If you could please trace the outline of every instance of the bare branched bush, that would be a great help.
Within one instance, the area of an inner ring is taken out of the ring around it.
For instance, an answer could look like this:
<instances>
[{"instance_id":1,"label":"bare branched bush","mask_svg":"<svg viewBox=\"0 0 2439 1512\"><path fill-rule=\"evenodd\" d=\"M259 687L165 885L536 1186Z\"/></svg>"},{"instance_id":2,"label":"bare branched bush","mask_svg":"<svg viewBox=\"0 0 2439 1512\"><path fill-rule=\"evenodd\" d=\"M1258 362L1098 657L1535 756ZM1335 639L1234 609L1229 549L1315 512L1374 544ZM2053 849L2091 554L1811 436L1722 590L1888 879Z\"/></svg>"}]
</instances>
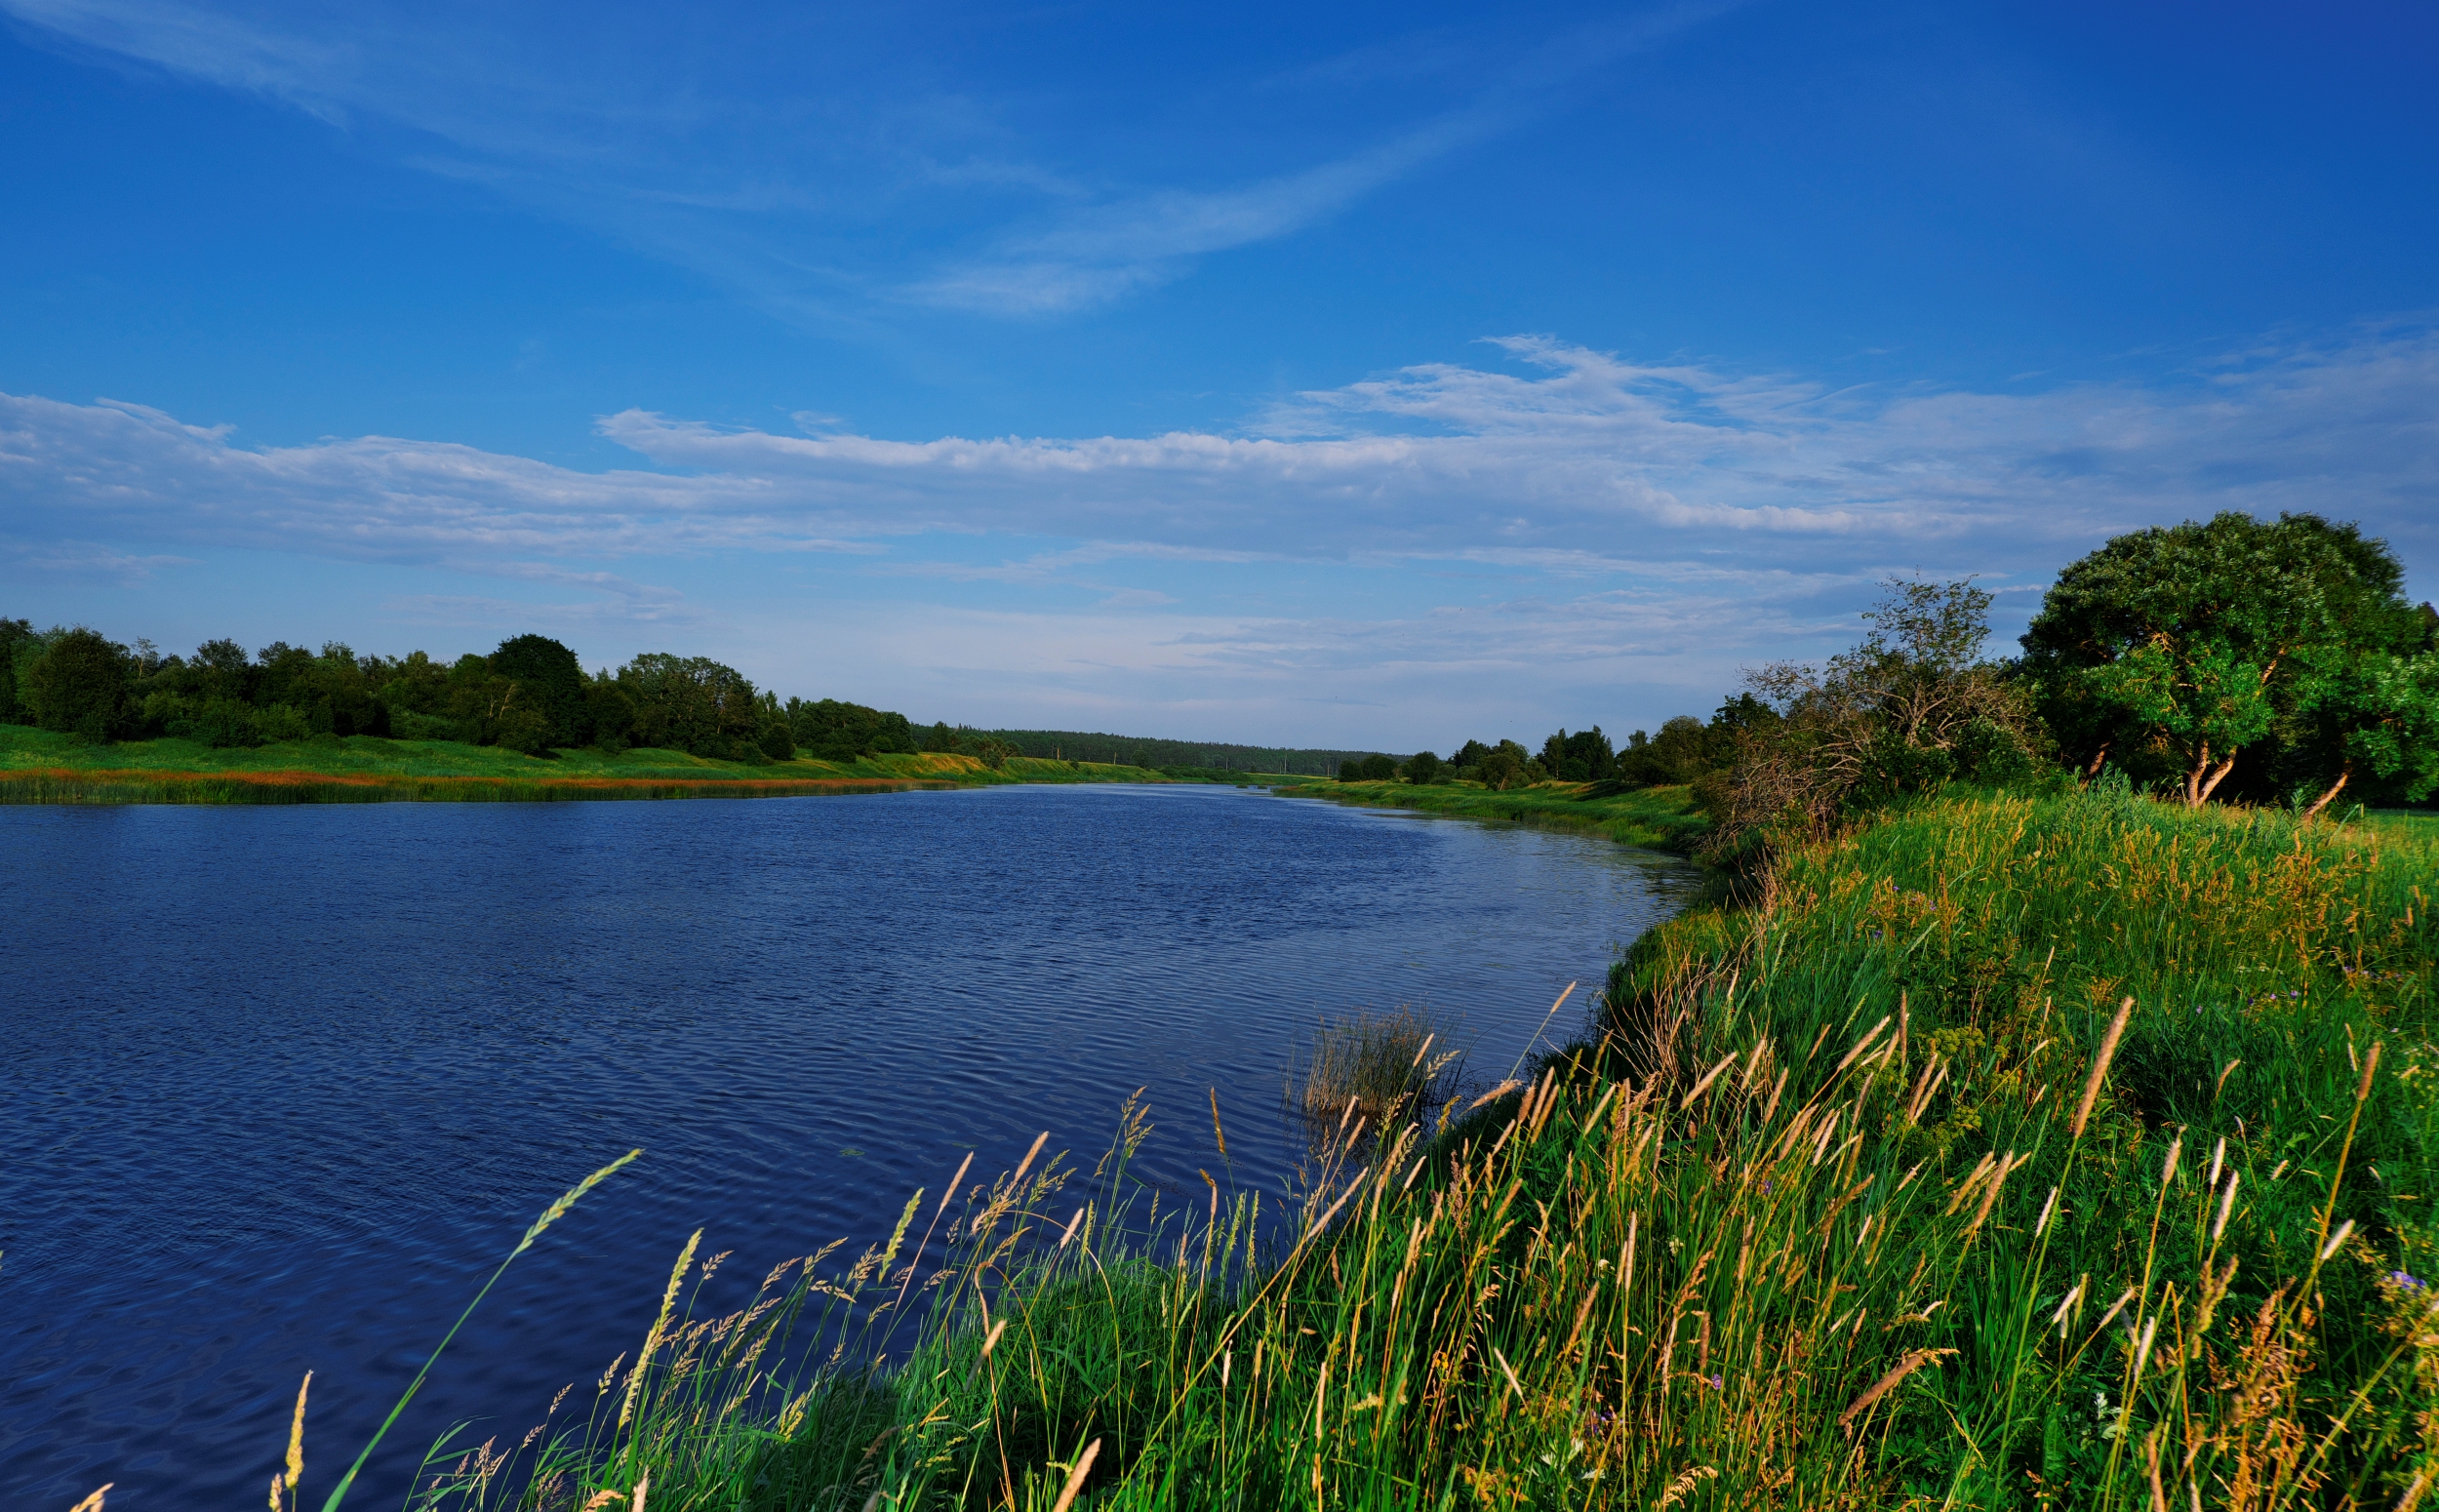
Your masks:
<instances>
[{"instance_id":1,"label":"bare branched bush","mask_svg":"<svg viewBox=\"0 0 2439 1512\"><path fill-rule=\"evenodd\" d=\"M1731 769L1705 793L1720 827L1713 848L1724 853L1776 826L1800 834L1819 833L1856 803L1932 790L1956 777L2004 777L2028 769L2040 738L2028 698L2000 664L1980 659L1992 596L1966 580L1890 579L1880 602L1863 617L1871 627L1860 643L1821 666L1777 661L1746 673L1746 690L1777 718L1751 721L1739 733Z\"/></svg>"}]
</instances>

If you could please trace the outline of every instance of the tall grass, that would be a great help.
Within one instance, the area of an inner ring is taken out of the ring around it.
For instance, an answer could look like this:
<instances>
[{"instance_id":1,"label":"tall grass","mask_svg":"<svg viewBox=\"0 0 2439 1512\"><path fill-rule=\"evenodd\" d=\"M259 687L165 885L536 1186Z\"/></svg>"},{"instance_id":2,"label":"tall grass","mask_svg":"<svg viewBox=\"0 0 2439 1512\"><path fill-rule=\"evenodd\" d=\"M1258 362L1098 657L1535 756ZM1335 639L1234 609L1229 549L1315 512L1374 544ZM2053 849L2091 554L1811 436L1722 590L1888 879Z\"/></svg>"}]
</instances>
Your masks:
<instances>
[{"instance_id":1,"label":"tall grass","mask_svg":"<svg viewBox=\"0 0 2439 1512\"><path fill-rule=\"evenodd\" d=\"M843 1265L831 1252L778 1267L745 1310L698 1319L686 1299L707 1271L689 1243L647 1340L598 1379L590 1407L453 1461L418 1492L425 1507L837 1508L1767 1507L2414 1507L2439 1472L2439 1309L2434 1309L2432 936L2424 895L2439 852L2403 828L2317 826L2102 798L1931 802L1777 862L1750 904L1702 910L1659 929L1618 970L1603 1032L1435 1134L1419 1117L1331 1151L1306 1204L1283 1215L1220 1188L1165 1217L1129 1187L1126 1162L1149 1132L1140 1108L1088 1179L1035 1151L1010 1175L911 1201L892 1237Z\"/></svg>"}]
</instances>

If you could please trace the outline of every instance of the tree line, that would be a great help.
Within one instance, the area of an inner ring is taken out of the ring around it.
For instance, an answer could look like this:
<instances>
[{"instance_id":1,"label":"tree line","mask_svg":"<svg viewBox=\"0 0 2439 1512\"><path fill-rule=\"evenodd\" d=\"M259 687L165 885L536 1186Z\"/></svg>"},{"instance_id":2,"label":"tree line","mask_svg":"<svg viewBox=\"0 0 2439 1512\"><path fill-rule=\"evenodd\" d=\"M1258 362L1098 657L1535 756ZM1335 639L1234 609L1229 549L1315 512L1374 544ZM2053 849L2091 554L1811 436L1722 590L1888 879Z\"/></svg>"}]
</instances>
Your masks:
<instances>
[{"instance_id":1,"label":"tree line","mask_svg":"<svg viewBox=\"0 0 2439 1512\"><path fill-rule=\"evenodd\" d=\"M1269 747L1222 742L1178 740L1072 731L1005 729L972 734L998 738L1024 756L1158 768L1178 767L1252 773L1327 776L1338 771L1344 760L1361 758L1365 752L1336 749Z\"/></svg>"},{"instance_id":2,"label":"tree line","mask_svg":"<svg viewBox=\"0 0 2439 1512\"><path fill-rule=\"evenodd\" d=\"M1542 781L1692 784L1716 820L1721 844L1791 824L1818 827L1857 808L1958 779L2002 783L2059 770L2197 806L2216 800L2285 804L2315 815L2343 795L2379 803L2420 803L2439 788L2439 611L2405 597L2403 567L2387 543L2312 513L2287 513L2270 523L2236 512L2119 536L2059 573L2012 658L1984 657L1991 595L1970 581L1889 580L1859 643L1820 666L1782 661L1756 668L1708 720L1683 715L1616 748L1600 729L1551 735L1535 753L1514 740L1467 741L1446 762L1427 750L1400 762L1380 754L1342 764L1342 780L1476 781L1498 789Z\"/></svg>"},{"instance_id":3,"label":"tree line","mask_svg":"<svg viewBox=\"0 0 2439 1512\"><path fill-rule=\"evenodd\" d=\"M840 762L879 753L939 752L972 755L996 770L1013 754L1160 767L1326 774L1347 753L1167 740L1059 731L991 731L944 722L919 727L902 714L837 699L780 699L732 667L707 658L647 653L618 669L586 673L573 649L536 633L506 639L492 653L443 661L418 650L402 657L362 655L337 641L313 651L277 641L254 654L228 638L206 642L190 656L165 655L146 640L121 645L87 627L36 630L28 620L0 618L0 724L30 725L99 742L178 736L217 747L250 747L321 736L460 740L546 758L553 749L656 747L754 764L804 755Z\"/></svg>"},{"instance_id":4,"label":"tree line","mask_svg":"<svg viewBox=\"0 0 2439 1512\"><path fill-rule=\"evenodd\" d=\"M586 673L573 649L538 633L511 637L491 653L442 661L419 650L402 657L362 655L336 641L314 651L278 641L252 654L231 639L207 641L190 656L164 655L146 640L123 646L85 626L36 631L28 620L0 618L0 724L31 725L98 742L171 736L218 747L249 747L324 736L457 740L546 757L553 749L656 747L757 765L806 754L840 761L879 752L968 748L998 763L1007 747L940 727L920 733L904 715L833 699L780 698L722 662L657 653L637 656L622 667Z\"/></svg>"},{"instance_id":5,"label":"tree line","mask_svg":"<svg viewBox=\"0 0 2439 1512\"><path fill-rule=\"evenodd\" d=\"M1016 753L1232 768L1250 757L1279 758L1289 771L1325 771L1335 757L1341 780L1473 781L1499 790L1540 782L1694 786L1727 837L1792 822L1819 825L1857 806L1956 780L2007 781L2060 766L2198 805L2219 799L2288 803L2316 814L2343 794L2374 802L2421 802L2439 787L2439 612L2405 598L2403 567L2386 543L2313 514L2288 513L2269 523L2231 513L2117 537L2058 575L2013 658L1984 657L1991 595L1968 581L1892 580L1857 645L1819 666L1780 661L1758 668L1706 719L1686 714L1616 744L1600 728L1554 732L1534 751L1511 739L1463 741L1450 757L1281 750L912 723L902 714L833 699L780 698L722 662L657 653L587 674L570 647L535 633L509 638L487 657L365 656L337 641L312 651L278 641L253 654L223 638L181 657L80 627L36 631L27 620L0 618L0 723L30 724L99 741L173 736L236 747L324 736L456 739L546 757L553 749L657 747L748 763L918 751L963 752L995 768Z\"/></svg>"},{"instance_id":6,"label":"tree line","mask_svg":"<svg viewBox=\"0 0 2439 1512\"><path fill-rule=\"evenodd\" d=\"M1420 785L1471 780L1498 790L1554 781L1637 787L1695 783L1728 763L1738 733L1771 712L1748 694L1730 697L1708 720L1687 714L1667 720L1656 735L1637 729L1619 746L1597 725L1572 734L1563 728L1546 737L1536 751L1511 738L1490 743L1468 738L1445 760L1427 749L1401 760L1380 753L1340 762L1338 776L1344 781L1400 780Z\"/></svg>"}]
</instances>

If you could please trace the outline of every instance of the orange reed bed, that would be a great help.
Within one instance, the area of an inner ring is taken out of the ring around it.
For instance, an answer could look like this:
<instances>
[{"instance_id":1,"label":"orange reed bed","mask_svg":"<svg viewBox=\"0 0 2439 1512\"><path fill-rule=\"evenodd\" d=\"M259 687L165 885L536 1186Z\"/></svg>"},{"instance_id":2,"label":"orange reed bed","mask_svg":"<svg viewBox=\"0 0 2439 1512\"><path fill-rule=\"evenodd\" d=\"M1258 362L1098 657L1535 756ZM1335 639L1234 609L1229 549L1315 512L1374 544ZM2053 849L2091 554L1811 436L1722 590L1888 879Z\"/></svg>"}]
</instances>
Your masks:
<instances>
[{"instance_id":1,"label":"orange reed bed","mask_svg":"<svg viewBox=\"0 0 2439 1512\"><path fill-rule=\"evenodd\" d=\"M212 773L36 768L0 771L0 804L279 804L416 801L438 802L532 802L647 799L788 797L952 788L963 784L943 780L855 778L684 778L424 776L287 771Z\"/></svg>"}]
</instances>

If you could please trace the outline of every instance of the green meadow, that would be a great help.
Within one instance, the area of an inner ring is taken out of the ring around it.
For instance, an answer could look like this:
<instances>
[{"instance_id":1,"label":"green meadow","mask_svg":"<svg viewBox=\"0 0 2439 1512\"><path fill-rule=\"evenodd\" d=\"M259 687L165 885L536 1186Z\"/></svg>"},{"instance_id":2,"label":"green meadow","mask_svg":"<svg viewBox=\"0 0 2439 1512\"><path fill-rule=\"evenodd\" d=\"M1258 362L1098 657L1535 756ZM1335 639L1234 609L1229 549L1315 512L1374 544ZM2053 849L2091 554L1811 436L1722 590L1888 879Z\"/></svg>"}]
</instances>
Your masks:
<instances>
[{"instance_id":1,"label":"green meadow","mask_svg":"<svg viewBox=\"0 0 2439 1512\"><path fill-rule=\"evenodd\" d=\"M769 1274L747 1307L708 1316L690 1305L719 1236L688 1241L649 1334L572 1396L436 1452L417 1499L427 1508L2412 1508L2439 1471L2438 1048L2432 1043L2439 830L2425 816L2334 822L2070 789L1921 798L1774 856L1738 886L1649 935L1615 968L1586 1035L1497 1087L1455 1094L1418 1050L1412 1096L1320 1104L1303 1200L1288 1206L1224 1185L1164 1210L1129 1178L1128 1160L1147 1137L1193 1141L1224 1173L1226 1133L1203 1109L1128 1109L1098 1159L1051 1138L995 1179L943 1172L868 1249L737 1258Z\"/></svg>"},{"instance_id":2,"label":"green meadow","mask_svg":"<svg viewBox=\"0 0 2439 1512\"><path fill-rule=\"evenodd\" d=\"M582 747L537 755L452 740L322 736L254 747L217 747L174 737L99 744L24 726L0 726L0 803L277 803L413 800L468 801L776 795L932 786L977 786L1020 782L1143 782L1245 779L1246 774L1170 774L1149 769L1013 756L993 767L975 757L944 753L875 753L843 762L799 758L746 763L649 747L611 752Z\"/></svg>"}]
</instances>

